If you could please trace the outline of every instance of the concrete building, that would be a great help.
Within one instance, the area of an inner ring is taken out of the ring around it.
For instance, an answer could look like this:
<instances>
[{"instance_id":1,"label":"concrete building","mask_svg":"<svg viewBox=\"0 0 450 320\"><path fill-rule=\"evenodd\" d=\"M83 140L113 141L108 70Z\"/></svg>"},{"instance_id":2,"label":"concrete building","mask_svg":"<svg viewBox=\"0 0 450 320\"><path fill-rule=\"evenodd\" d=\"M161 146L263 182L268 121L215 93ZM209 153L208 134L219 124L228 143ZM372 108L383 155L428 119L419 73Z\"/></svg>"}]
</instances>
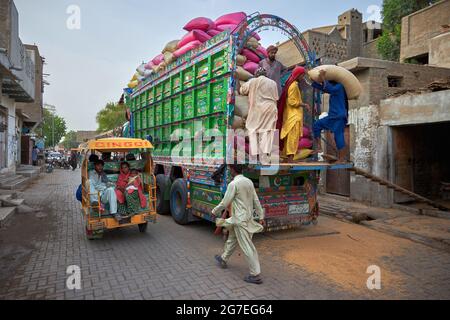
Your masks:
<instances>
[{"instance_id":1,"label":"concrete building","mask_svg":"<svg viewBox=\"0 0 450 320\"><path fill-rule=\"evenodd\" d=\"M450 67L450 0L443 0L407 16L402 19L402 30L400 62L410 62L440 66Z\"/></svg>"},{"instance_id":2,"label":"concrete building","mask_svg":"<svg viewBox=\"0 0 450 320\"><path fill-rule=\"evenodd\" d=\"M19 37L19 18L17 10L12 0L0 0L0 119L0 173L9 172L15 172L16 168L21 162L23 128L32 128L36 123L40 122L38 109L42 99L42 62L36 46L24 46Z\"/></svg>"},{"instance_id":3,"label":"concrete building","mask_svg":"<svg viewBox=\"0 0 450 320\"><path fill-rule=\"evenodd\" d=\"M376 46L377 41L382 32L382 27L380 23L373 21L363 22L363 15L355 9L351 9L338 16L338 24L314 28L302 33L311 49L315 51L317 58L320 59L322 64L333 64L347 60L356 57L380 58L377 51ZM289 67L304 63L303 58L294 45L290 40L280 44L279 45L278 59L285 65Z\"/></svg>"},{"instance_id":4,"label":"concrete building","mask_svg":"<svg viewBox=\"0 0 450 320\"><path fill-rule=\"evenodd\" d=\"M445 154L437 152L440 148L447 150L438 137L444 137L450 130L450 110L449 91L411 96L402 96L398 98L388 99L391 95L405 91L427 87L433 80L450 78L450 69L363 58L354 58L339 65L353 72L363 85L363 94L356 100L350 102L349 119L349 156L356 166L425 196L436 196L425 191L424 182L432 183L431 174L428 179L422 180L422 188L413 188L412 182L418 180L412 175L408 175L407 167L411 165L411 161L422 161L422 167L416 171L426 175L423 165L428 156L435 157L436 161L430 170L437 176L444 173L446 165ZM380 186L347 172L335 172L329 171L325 179L325 191L350 197L351 199L366 202L375 205L388 206L406 199ZM331 136L328 143L333 144ZM436 176L433 183L438 181Z\"/></svg>"},{"instance_id":5,"label":"concrete building","mask_svg":"<svg viewBox=\"0 0 450 320\"><path fill-rule=\"evenodd\" d=\"M35 45L25 45L25 48L29 53L35 66L35 94L33 102L29 103L18 103L16 106L17 109L23 111L28 117L25 121L25 127L27 132L33 132L35 128L41 124L43 120L43 95L44 91L43 72L44 60L41 56L38 47Z\"/></svg>"}]
</instances>

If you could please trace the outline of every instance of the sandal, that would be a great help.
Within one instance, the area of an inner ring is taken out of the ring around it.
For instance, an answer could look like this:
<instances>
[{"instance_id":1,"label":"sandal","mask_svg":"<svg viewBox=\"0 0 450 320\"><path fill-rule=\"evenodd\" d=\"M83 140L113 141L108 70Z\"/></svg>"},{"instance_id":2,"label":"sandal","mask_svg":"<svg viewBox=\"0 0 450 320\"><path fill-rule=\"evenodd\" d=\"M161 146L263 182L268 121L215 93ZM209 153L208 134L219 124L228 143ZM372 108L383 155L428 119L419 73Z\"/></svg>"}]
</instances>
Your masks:
<instances>
[{"instance_id":1,"label":"sandal","mask_svg":"<svg viewBox=\"0 0 450 320\"><path fill-rule=\"evenodd\" d=\"M246 277L245 276L244 281L252 284L257 284L259 285L263 283L263 281L259 275L257 276L252 276L250 275Z\"/></svg>"},{"instance_id":2,"label":"sandal","mask_svg":"<svg viewBox=\"0 0 450 320\"><path fill-rule=\"evenodd\" d=\"M223 269L227 269L227 263L220 257L222 256L217 255L216 254L215 259L219 266Z\"/></svg>"}]
</instances>

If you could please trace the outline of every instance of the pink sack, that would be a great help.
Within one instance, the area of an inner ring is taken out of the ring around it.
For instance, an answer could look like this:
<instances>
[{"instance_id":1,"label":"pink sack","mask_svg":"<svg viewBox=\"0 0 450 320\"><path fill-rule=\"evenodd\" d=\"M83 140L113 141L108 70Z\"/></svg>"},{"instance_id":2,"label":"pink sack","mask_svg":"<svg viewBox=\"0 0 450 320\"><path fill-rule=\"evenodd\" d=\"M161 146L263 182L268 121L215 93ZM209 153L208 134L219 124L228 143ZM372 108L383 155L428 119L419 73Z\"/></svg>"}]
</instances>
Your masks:
<instances>
[{"instance_id":1,"label":"pink sack","mask_svg":"<svg viewBox=\"0 0 450 320\"><path fill-rule=\"evenodd\" d=\"M227 30L231 32L236 31L237 27L239 26L235 24L223 24L225 25L216 26L216 29L222 32L227 31Z\"/></svg>"},{"instance_id":2,"label":"pink sack","mask_svg":"<svg viewBox=\"0 0 450 320\"><path fill-rule=\"evenodd\" d=\"M214 37L219 34L223 32L222 31L215 29L210 29L212 30L208 30L207 33L209 35L212 37Z\"/></svg>"},{"instance_id":3,"label":"pink sack","mask_svg":"<svg viewBox=\"0 0 450 320\"><path fill-rule=\"evenodd\" d=\"M260 46L259 46L256 51L258 55L263 56L265 58L269 57L268 56L267 50L264 47Z\"/></svg>"},{"instance_id":4,"label":"pink sack","mask_svg":"<svg viewBox=\"0 0 450 320\"><path fill-rule=\"evenodd\" d=\"M305 138L309 138L311 135L311 130L309 128L305 127L303 127L303 137Z\"/></svg>"},{"instance_id":5,"label":"pink sack","mask_svg":"<svg viewBox=\"0 0 450 320\"><path fill-rule=\"evenodd\" d=\"M165 55L161 54L155 57L155 58L150 61L156 66L160 65L164 60L164 56Z\"/></svg>"},{"instance_id":6,"label":"pink sack","mask_svg":"<svg viewBox=\"0 0 450 320\"><path fill-rule=\"evenodd\" d=\"M192 20L188 23L185 25L183 29L189 32L195 30L201 30L206 32L207 31L211 29L215 28L215 24L211 19L203 17L199 17Z\"/></svg>"},{"instance_id":7,"label":"pink sack","mask_svg":"<svg viewBox=\"0 0 450 320\"><path fill-rule=\"evenodd\" d=\"M261 41L261 37L255 32L253 34L252 32L252 37L256 39L257 41Z\"/></svg>"},{"instance_id":8,"label":"pink sack","mask_svg":"<svg viewBox=\"0 0 450 320\"><path fill-rule=\"evenodd\" d=\"M196 40L193 41L188 43L184 46L174 52L173 55L177 58L196 48L202 44L200 41Z\"/></svg>"},{"instance_id":9,"label":"pink sack","mask_svg":"<svg viewBox=\"0 0 450 320\"><path fill-rule=\"evenodd\" d=\"M252 51L246 48L242 50L242 55L246 57L247 57L248 61L251 61L255 63L259 63L261 60L257 54L256 54Z\"/></svg>"},{"instance_id":10,"label":"pink sack","mask_svg":"<svg viewBox=\"0 0 450 320\"><path fill-rule=\"evenodd\" d=\"M184 36L178 44L177 48L179 49L189 43L197 40L203 43L211 39L211 36L209 35L205 32L200 30L193 30Z\"/></svg>"},{"instance_id":11,"label":"pink sack","mask_svg":"<svg viewBox=\"0 0 450 320\"><path fill-rule=\"evenodd\" d=\"M308 149L312 148L313 144L313 143L310 139L306 138L302 138L299 142L298 147L300 149Z\"/></svg>"},{"instance_id":12,"label":"pink sack","mask_svg":"<svg viewBox=\"0 0 450 320\"><path fill-rule=\"evenodd\" d=\"M155 66L152 61L150 61L143 67L147 70L153 70L153 69Z\"/></svg>"},{"instance_id":13,"label":"pink sack","mask_svg":"<svg viewBox=\"0 0 450 320\"><path fill-rule=\"evenodd\" d=\"M247 17L246 13L242 12L235 12L237 13L232 13L224 15L218 18L215 22L216 26L221 25L232 24L236 24L234 25L240 24L243 20L247 19Z\"/></svg>"},{"instance_id":14,"label":"pink sack","mask_svg":"<svg viewBox=\"0 0 450 320\"><path fill-rule=\"evenodd\" d=\"M244 69L249 72L253 75L255 74L259 67L259 64L252 61L247 61L243 66Z\"/></svg>"}]
</instances>

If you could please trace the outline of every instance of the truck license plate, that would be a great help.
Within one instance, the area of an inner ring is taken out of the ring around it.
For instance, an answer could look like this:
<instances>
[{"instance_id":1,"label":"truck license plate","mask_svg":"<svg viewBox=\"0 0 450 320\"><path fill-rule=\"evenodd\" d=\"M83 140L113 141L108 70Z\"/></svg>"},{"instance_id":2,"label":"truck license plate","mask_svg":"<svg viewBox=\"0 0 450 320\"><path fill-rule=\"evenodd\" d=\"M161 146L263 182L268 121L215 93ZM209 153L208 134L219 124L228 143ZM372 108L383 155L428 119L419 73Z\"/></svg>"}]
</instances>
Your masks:
<instances>
[{"instance_id":1,"label":"truck license plate","mask_svg":"<svg viewBox=\"0 0 450 320\"><path fill-rule=\"evenodd\" d=\"M309 214L309 204L307 203L303 204L295 205L290 205L288 210L288 214L291 215Z\"/></svg>"}]
</instances>

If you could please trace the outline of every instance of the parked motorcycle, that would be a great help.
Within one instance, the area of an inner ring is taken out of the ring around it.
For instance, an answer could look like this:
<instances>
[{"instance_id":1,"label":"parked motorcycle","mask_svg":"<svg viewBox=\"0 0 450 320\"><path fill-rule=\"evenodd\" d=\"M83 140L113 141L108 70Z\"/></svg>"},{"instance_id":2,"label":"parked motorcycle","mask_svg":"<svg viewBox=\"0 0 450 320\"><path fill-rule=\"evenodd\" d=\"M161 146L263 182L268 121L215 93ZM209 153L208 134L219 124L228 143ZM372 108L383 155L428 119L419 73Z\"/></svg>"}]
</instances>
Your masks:
<instances>
[{"instance_id":1,"label":"parked motorcycle","mask_svg":"<svg viewBox=\"0 0 450 320\"><path fill-rule=\"evenodd\" d=\"M52 173L54 169L54 166L53 161L51 161L47 163L46 166L46 172L48 173Z\"/></svg>"}]
</instances>

